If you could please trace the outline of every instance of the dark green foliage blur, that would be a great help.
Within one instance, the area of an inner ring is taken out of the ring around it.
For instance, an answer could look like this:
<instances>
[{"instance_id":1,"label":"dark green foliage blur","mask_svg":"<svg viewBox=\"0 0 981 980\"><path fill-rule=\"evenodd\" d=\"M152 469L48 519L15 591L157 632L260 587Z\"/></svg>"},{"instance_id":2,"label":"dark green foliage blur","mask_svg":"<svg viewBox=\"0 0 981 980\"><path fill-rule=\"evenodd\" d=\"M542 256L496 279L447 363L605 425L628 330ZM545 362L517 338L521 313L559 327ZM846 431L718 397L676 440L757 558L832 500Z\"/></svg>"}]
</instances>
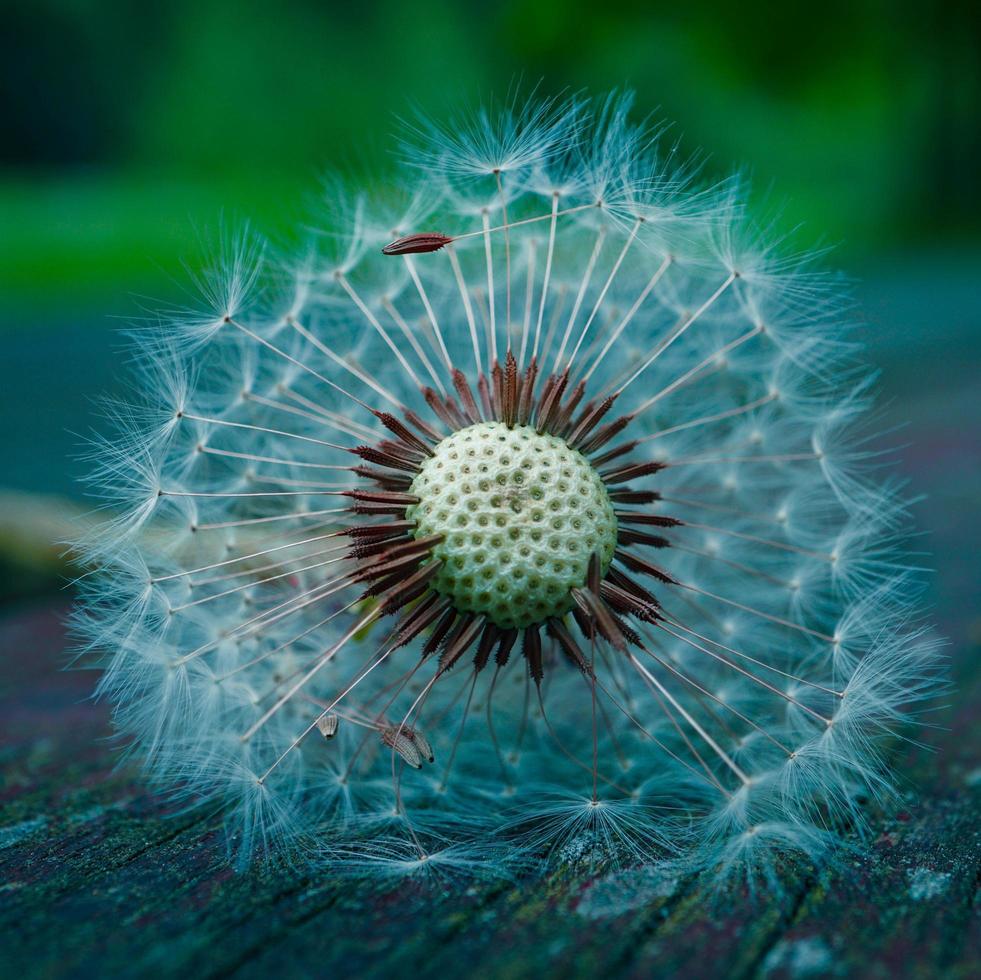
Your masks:
<instances>
[{"instance_id":1,"label":"dark green foliage blur","mask_svg":"<svg viewBox=\"0 0 981 980\"><path fill-rule=\"evenodd\" d=\"M353 184L380 180L393 165L387 137L415 104L437 117L490 96L504 96L515 82L547 93L629 86L637 91L638 109L671 121L685 151L706 150L709 174L747 167L783 230L804 223L803 243L828 242L860 256L882 249L974 235L981 221L981 192L975 174L981 146L981 86L976 5L844 0L799 5L758 0L710 4L595 3L582 0L482 3L447 0L381 0L374 2L179 0L157 4L98 0L10 0L0 8L0 103L4 132L0 174L0 206L6 228L0 239L0 290L8 299L63 298L62 288L98 306L106 292L121 287L159 294L201 234L221 220L249 217L265 232L292 229L300 219L330 223L311 203L321 174L340 169Z\"/></svg>"}]
</instances>

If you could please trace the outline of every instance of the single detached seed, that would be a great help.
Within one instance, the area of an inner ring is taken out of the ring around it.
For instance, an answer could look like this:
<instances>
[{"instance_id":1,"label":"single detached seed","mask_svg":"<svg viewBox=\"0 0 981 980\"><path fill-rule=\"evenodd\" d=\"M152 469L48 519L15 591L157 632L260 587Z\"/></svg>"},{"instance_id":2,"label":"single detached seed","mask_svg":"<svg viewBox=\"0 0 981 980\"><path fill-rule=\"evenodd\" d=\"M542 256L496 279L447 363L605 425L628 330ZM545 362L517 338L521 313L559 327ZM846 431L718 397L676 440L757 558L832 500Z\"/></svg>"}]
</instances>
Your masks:
<instances>
[{"instance_id":1,"label":"single detached seed","mask_svg":"<svg viewBox=\"0 0 981 980\"><path fill-rule=\"evenodd\" d=\"M401 255L433 252L442 248L453 240L450 236L437 233L418 233L399 238L385 246L381 251L386 255Z\"/></svg>"}]
</instances>

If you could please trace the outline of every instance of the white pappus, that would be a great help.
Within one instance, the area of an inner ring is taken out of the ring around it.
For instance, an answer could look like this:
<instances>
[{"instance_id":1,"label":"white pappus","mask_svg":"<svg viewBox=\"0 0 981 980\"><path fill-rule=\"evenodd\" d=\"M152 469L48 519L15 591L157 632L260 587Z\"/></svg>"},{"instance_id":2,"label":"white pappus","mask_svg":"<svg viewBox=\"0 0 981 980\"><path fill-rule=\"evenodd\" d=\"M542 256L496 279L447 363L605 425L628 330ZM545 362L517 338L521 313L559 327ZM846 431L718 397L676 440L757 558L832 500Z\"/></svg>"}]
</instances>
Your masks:
<instances>
[{"instance_id":1,"label":"white pappus","mask_svg":"<svg viewBox=\"0 0 981 980\"><path fill-rule=\"evenodd\" d=\"M297 257L283 257L240 238L202 283L201 309L168 315L138 331L140 403L114 409L112 434L94 445L94 480L111 516L78 546L88 566L75 623L104 669L98 692L112 703L116 728L157 785L186 800L220 801L240 861L271 852L389 874L507 872L518 863L584 856L603 862L679 861L710 876L774 883L774 860L791 851L818 860L846 827L862 826L865 799L891 792L880 744L936 690L937 642L914 614L921 573L903 552L905 498L860 427L870 407L870 379L850 338L848 297L806 256L788 256L752 229L738 179L706 187L656 128L631 121L629 96L498 105L443 128L424 122L408 128L396 187L335 195L322 233Z\"/></svg>"}]
</instances>

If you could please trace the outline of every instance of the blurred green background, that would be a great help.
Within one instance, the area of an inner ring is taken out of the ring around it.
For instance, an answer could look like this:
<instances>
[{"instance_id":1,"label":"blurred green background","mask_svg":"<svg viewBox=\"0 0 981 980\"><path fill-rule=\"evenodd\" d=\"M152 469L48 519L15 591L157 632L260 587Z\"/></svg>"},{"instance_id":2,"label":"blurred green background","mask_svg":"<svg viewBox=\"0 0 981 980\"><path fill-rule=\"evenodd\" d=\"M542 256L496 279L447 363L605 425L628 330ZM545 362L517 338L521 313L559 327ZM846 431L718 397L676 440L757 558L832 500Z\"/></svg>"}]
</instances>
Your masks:
<instances>
[{"instance_id":1,"label":"blurred green background","mask_svg":"<svg viewBox=\"0 0 981 980\"><path fill-rule=\"evenodd\" d=\"M265 4L228 0L176 0L160 4L81 0L0 4L0 101L3 125L0 167L0 403L2 546L0 597L24 596L57 582L57 550L43 543L64 533L65 519L82 499L74 451L97 417L93 397L119 389L126 368L119 321L180 297L184 271L220 223L248 218L259 230L287 238L314 213L319 177L339 168L351 183L383 180L394 166L388 136L415 103L437 118L481 98L506 93L516 80L546 92L634 87L639 109L673 121L685 150L706 150L710 175L745 166L754 177L760 201L803 244L836 245L832 261L858 279L871 357L883 367L884 425L909 420L903 466L926 501L918 506L939 574L936 603L957 633L976 631L977 551L964 546L980 493L977 392L981 389L981 62L977 5L833 0L817 6L767 2L667 5L544 0L484 4L431 0L384 0L359 4L290 0Z\"/></svg>"}]
</instances>

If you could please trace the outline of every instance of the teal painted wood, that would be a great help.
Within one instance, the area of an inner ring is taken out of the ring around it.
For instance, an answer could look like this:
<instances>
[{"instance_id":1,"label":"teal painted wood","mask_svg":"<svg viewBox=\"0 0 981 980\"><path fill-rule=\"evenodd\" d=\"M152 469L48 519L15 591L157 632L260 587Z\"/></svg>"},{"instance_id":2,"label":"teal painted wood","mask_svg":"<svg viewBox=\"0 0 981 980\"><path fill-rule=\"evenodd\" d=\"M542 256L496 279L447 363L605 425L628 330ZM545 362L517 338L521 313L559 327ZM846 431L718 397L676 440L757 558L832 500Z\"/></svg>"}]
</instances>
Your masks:
<instances>
[{"instance_id":1,"label":"teal painted wood","mask_svg":"<svg viewBox=\"0 0 981 980\"><path fill-rule=\"evenodd\" d=\"M92 674L56 670L64 661L63 608L43 605L0 621L0 763L0 977L257 977L307 975L335 977L694 977L973 977L981 974L981 910L978 893L981 854L978 657L961 656L956 699L944 719L950 730L928 730L922 738L931 750L908 744L899 759L909 787L905 808L881 821L878 837L814 879L786 869L787 894L755 905L740 897L713 898L694 881L678 881L641 869L594 877L586 868L566 867L545 879L476 883L456 890L423 883L351 881L271 866L236 874L227 864L216 818L206 813L168 814L130 769L116 769L105 708L87 700Z\"/></svg>"}]
</instances>

